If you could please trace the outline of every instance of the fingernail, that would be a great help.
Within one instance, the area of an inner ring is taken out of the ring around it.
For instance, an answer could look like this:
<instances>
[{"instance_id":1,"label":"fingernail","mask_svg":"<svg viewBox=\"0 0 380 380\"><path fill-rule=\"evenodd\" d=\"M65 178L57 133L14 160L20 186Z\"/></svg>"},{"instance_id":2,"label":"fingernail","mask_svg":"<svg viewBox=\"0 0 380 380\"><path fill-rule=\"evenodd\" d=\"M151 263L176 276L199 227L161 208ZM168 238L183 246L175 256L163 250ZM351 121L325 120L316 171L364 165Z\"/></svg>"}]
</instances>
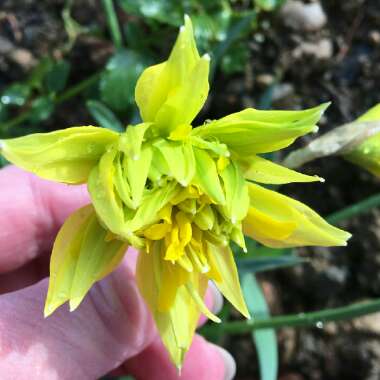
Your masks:
<instances>
[{"instance_id":1,"label":"fingernail","mask_svg":"<svg viewBox=\"0 0 380 380\"><path fill-rule=\"evenodd\" d=\"M212 296L212 305L211 310L214 314L218 314L221 310L224 302L222 294L219 291L213 282L209 281L209 288L211 292Z\"/></svg>"},{"instance_id":2,"label":"fingernail","mask_svg":"<svg viewBox=\"0 0 380 380\"><path fill-rule=\"evenodd\" d=\"M236 363L234 359L230 353L224 349L218 346L216 346L216 347L220 354L223 360L225 369L224 378L224 380L231 380L235 377L236 371Z\"/></svg>"}]
</instances>

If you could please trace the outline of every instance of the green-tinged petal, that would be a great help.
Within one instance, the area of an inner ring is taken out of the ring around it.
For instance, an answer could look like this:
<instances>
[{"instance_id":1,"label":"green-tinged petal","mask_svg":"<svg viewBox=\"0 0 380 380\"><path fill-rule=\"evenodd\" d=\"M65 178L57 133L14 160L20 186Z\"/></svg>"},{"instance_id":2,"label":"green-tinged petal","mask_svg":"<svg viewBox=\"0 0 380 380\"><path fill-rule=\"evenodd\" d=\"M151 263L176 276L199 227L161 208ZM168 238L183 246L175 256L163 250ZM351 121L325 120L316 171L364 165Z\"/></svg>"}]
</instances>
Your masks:
<instances>
[{"instance_id":1,"label":"green-tinged petal","mask_svg":"<svg viewBox=\"0 0 380 380\"><path fill-rule=\"evenodd\" d=\"M240 161L244 177L248 180L266 184L284 184L296 182L307 182L324 181L319 177L306 175L277 164L258 156L253 156L248 159Z\"/></svg>"},{"instance_id":2,"label":"green-tinged petal","mask_svg":"<svg viewBox=\"0 0 380 380\"><path fill-rule=\"evenodd\" d=\"M192 145L198 148L206 150L209 150L215 153L216 155L221 156L229 157L230 155L227 145L218 143L219 142L211 141L213 142L208 141L196 136L191 136L190 139Z\"/></svg>"},{"instance_id":3,"label":"green-tinged petal","mask_svg":"<svg viewBox=\"0 0 380 380\"><path fill-rule=\"evenodd\" d=\"M221 292L234 307L244 316L250 320L250 315L248 310L241 290L239 278L234 258L232 252L229 247L218 247L208 243L209 256L210 254L214 262L220 275L220 281L213 280Z\"/></svg>"},{"instance_id":4,"label":"green-tinged petal","mask_svg":"<svg viewBox=\"0 0 380 380\"><path fill-rule=\"evenodd\" d=\"M197 212L193 219L193 222L202 230L211 230L213 227L216 220L216 218L214 212L209 204L205 204L203 208Z\"/></svg>"},{"instance_id":5,"label":"green-tinged petal","mask_svg":"<svg viewBox=\"0 0 380 380\"><path fill-rule=\"evenodd\" d=\"M119 146L120 150L124 152L127 156L133 160L138 160L140 156L140 153L144 138L146 132L152 124L150 123L140 123L142 124L128 126L125 132L120 135Z\"/></svg>"},{"instance_id":6,"label":"green-tinged petal","mask_svg":"<svg viewBox=\"0 0 380 380\"><path fill-rule=\"evenodd\" d=\"M243 219L246 215L248 211L249 205L249 201L248 188L246 182L240 169L236 163L230 162L224 170L222 171L221 176L223 182L226 199L226 205L222 208L223 212L232 223L235 224Z\"/></svg>"},{"instance_id":7,"label":"green-tinged petal","mask_svg":"<svg viewBox=\"0 0 380 380\"><path fill-rule=\"evenodd\" d=\"M291 144L297 138L315 129L316 124L329 104L323 104L317 107L300 111L263 111L250 108L240 112L232 114L221 119L210 122L193 130L191 134L207 139L217 139L219 142L224 143L234 152L241 157L251 156L257 153L265 153L281 149Z\"/></svg>"},{"instance_id":8,"label":"green-tinged petal","mask_svg":"<svg viewBox=\"0 0 380 380\"><path fill-rule=\"evenodd\" d=\"M130 186L133 205L133 208L136 209L141 203L151 163L152 157L152 150L150 145L145 145L141 150L138 156L133 159L126 156L124 160L127 174L128 181Z\"/></svg>"},{"instance_id":9,"label":"green-tinged petal","mask_svg":"<svg viewBox=\"0 0 380 380\"><path fill-rule=\"evenodd\" d=\"M249 193L251 201L251 206L243 225L244 232L254 239L265 245L277 248L303 246L344 246L351 235L347 232L339 229L329 224L315 212L302 203L283 195L254 184L249 184Z\"/></svg>"},{"instance_id":10,"label":"green-tinged petal","mask_svg":"<svg viewBox=\"0 0 380 380\"><path fill-rule=\"evenodd\" d=\"M220 204L225 204L225 197L220 182L215 162L206 151L197 148L193 148L194 152L196 167L196 173L193 181L196 185L200 187L201 191L208 195L213 202Z\"/></svg>"},{"instance_id":11,"label":"green-tinged petal","mask_svg":"<svg viewBox=\"0 0 380 380\"><path fill-rule=\"evenodd\" d=\"M107 233L105 229L101 227L97 220L93 207L89 205L74 212L65 222L58 234L54 244L50 264L50 277L48 293L44 311L45 317L49 316L56 309L68 300L76 307L94 283L104 277L116 267L125 253L127 247L125 243L115 240L109 242L105 240Z\"/></svg>"},{"instance_id":12,"label":"green-tinged petal","mask_svg":"<svg viewBox=\"0 0 380 380\"><path fill-rule=\"evenodd\" d=\"M197 306L185 285L179 285L176 291L174 299L169 310L164 312L159 311L158 304L159 295L163 282L163 265L174 265L166 262L162 259L161 242L155 242L152 252L148 254L141 252L138 258L136 274L136 280L141 293L145 300L151 312L156 323L157 328L164 344L169 352L172 362L179 368L181 367L186 353L189 349L200 313ZM204 295L207 285L207 278L198 274L191 274L191 280L194 288L202 299Z\"/></svg>"},{"instance_id":13,"label":"green-tinged petal","mask_svg":"<svg viewBox=\"0 0 380 380\"><path fill-rule=\"evenodd\" d=\"M191 21L185 16L185 24L181 29L175 44L168 60L160 64L147 68L140 77L136 85L135 96L142 118L146 122L155 122L161 134L168 136L173 129L182 124L190 124L203 105L208 93L209 56L200 57L195 43Z\"/></svg>"},{"instance_id":14,"label":"green-tinged petal","mask_svg":"<svg viewBox=\"0 0 380 380\"><path fill-rule=\"evenodd\" d=\"M174 88L158 112L155 121L157 126L167 134L181 124L190 124L201 109L207 98L209 90L208 76L209 72L210 59L208 55L206 55L201 58L193 69L179 86Z\"/></svg>"},{"instance_id":15,"label":"green-tinged petal","mask_svg":"<svg viewBox=\"0 0 380 380\"><path fill-rule=\"evenodd\" d=\"M380 176L380 133L378 133L373 136L367 139L355 148L349 153L343 156L345 159L364 168L376 176ZM379 103L357 119L357 121L362 122L380 121L380 103Z\"/></svg>"},{"instance_id":16,"label":"green-tinged petal","mask_svg":"<svg viewBox=\"0 0 380 380\"><path fill-rule=\"evenodd\" d=\"M88 188L91 198L93 204L97 213L101 220L107 227L110 231L119 236L123 236L123 227L125 224L125 217L122 202L119 196L115 190L114 181L115 183L116 172L114 162L118 155L116 148L108 150L101 158L99 163L92 171L89 177L88 184Z\"/></svg>"},{"instance_id":17,"label":"green-tinged petal","mask_svg":"<svg viewBox=\"0 0 380 380\"><path fill-rule=\"evenodd\" d=\"M134 232L155 223L159 221L160 219L159 211L170 202L170 201L180 190L179 186L174 182L172 182L161 188L158 188L148 193L144 198L142 203L137 210L135 215L127 222L124 228L124 235L128 236L129 233Z\"/></svg>"},{"instance_id":18,"label":"green-tinged petal","mask_svg":"<svg viewBox=\"0 0 380 380\"><path fill-rule=\"evenodd\" d=\"M114 239L109 241L107 238L108 231L99 224L96 214L95 213L91 216L84 233L79 256L77 262L74 276L72 280L72 286L70 296L70 310L72 311L76 309L82 301L85 296L95 282L103 278L113 271L118 265L122 259L127 249L127 243Z\"/></svg>"},{"instance_id":19,"label":"green-tinged petal","mask_svg":"<svg viewBox=\"0 0 380 380\"><path fill-rule=\"evenodd\" d=\"M161 154L161 157L163 157L166 163L167 173L169 176L174 178L183 186L187 186L190 182L194 176L195 172L195 162L194 155L192 147L189 143L175 142L170 142L166 140L160 140L155 146Z\"/></svg>"},{"instance_id":20,"label":"green-tinged petal","mask_svg":"<svg viewBox=\"0 0 380 380\"><path fill-rule=\"evenodd\" d=\"M126 171L123 164L124 160L124 154L118 153L115 158L114 163L115 169L114 182L115 188L121 200L128 208L133 209L134 205L132 198L131 189L128 182L127 177Z\"/></svg>"},{"instance_id":21,"label":"green-tinged petal","mask_svg":"<svg viewBox=\"0 0 380 380\"><path fill-rule=\"evenodd\" d=\"M18 166L26 170L34 173L43 178L60 182L75 184L82 183L86 181L92 168L96 165L108 145L116 141L120 135L107 129L89 126L87 127L75 127L48 133L38 133L12 139L1 140L1 152L6 159Z\"/></svg>"},{"instance_id":22,"label":"green-tinged petal","mask_svg":"<svg viewBox=\"0 0 380 380\"><path fill-rule=\"evenodd\" d=\"M373 121L380 120L380 103L371 108L357 119L357 121Z\"/></svg>"}]
</instances>

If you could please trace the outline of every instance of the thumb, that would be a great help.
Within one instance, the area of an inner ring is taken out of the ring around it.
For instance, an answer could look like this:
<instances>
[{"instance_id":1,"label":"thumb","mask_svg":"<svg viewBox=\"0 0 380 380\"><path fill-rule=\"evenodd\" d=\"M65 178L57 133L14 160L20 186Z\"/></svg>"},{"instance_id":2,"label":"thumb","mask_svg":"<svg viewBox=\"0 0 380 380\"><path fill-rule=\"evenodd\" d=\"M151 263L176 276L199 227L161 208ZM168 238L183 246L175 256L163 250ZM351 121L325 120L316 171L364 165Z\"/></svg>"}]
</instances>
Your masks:
<instances>
[{"instance_id":1,"label":"thumb","mask_svg":"<svg viewBox=\"0 0 380 380\"><path fill-rule=\"evenodd\" d=\"M118 366L127 359L139 353L153 340L155 332L151 318L139 294L130 269L124 260L118 269L111 275L94 286L80 307L73 313L69 312L67 306L62 307L47 319L43 319L43 306L48 284L47 279L27 288L0 296L0 379L28 379L32 378L45 379L92 379L100 377Z\"/></svg>"}]
</instances>

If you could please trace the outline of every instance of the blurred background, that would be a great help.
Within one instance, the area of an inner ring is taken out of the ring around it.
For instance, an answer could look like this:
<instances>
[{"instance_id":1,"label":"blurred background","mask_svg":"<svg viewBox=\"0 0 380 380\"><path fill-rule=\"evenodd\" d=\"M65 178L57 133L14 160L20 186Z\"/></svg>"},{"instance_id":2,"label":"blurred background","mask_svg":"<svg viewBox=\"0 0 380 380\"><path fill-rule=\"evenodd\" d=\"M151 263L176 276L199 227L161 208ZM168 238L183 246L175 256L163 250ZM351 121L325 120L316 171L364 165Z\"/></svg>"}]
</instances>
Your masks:
<instances>
[{"instance_id":1,"label":"blurred background","mask_svg":"<svg viewBox=\"0 0 380 380\"><path fill-rule=\"evenodd\" d=\"M127 125L138 122L139 116L134 100L134 88L137 78L145 67L166 59L186 12L192 17L199 49L212 57L211 91L206 105L197 119L199 123L250 107L262 109L300 109L331 101L331 105L321 120L319 135L353 120L380 101L380 0L326 0L322 1L280 0L117 0L113 1L79 0L0 0L0 137L4 138L82 125L98 125L120 131ZM319 310L329 310L361 301L373 300L380 297L380 211L373 204L364 211L335 221L354 235L346 248L304 248L296 250L268 250L249 242L250 251L245 257L237 250L245 294L255 317L265 319L271 315L298 315ZM270 329L250 331L245 327L239 330L234 323L239 317L227 304L222 311L223 323L219 326L205 326L202 331L205 336L229 349L237 361L237 379L325 380L380 379L380 314L372 314L352 320L328 323L322 319L305 327L280 326L276 331ZM316 174L326 179L326 183L285 185L279 190L307 204L325 217L380 193L380 183L376 177L338 157L329 157L308 163L301 169L307 174ZM311 135L301 139L293 146L271 157L279 162L292 150L304 146L317 136Z\"/></svg>"}]
</instances>

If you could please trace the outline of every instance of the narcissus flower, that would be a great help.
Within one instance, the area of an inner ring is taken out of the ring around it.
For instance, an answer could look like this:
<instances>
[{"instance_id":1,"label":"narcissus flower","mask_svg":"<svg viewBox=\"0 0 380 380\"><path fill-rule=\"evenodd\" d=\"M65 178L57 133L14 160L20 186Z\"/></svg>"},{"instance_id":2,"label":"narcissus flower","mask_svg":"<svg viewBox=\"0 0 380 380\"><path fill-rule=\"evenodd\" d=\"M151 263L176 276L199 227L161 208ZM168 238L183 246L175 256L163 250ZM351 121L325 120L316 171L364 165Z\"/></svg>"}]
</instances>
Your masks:
<instances>
[{"instance_id":1,"label":"narcissus flower","mask_svg":"<svg viewBox=\"0 0 380 380\"><path fill-rule=\"evenodd\" d=\"M249 314L241 292L237 270L229 244L232 240L245 250L244 233L269 247L291 247L309 245L331 246L345 245L350 234L330 225L312 210L303 204L259 185L320 181L318 177L303 175L262 158L257 154L271 152L288 146L298 137L312 131L327 105L300 111L264 111L248 109L193 128L191 123L204 104L209 90L208 80L210 57L198 55L190 19L186 17L168 61L145 69L138 81L135 96L143 121L120 134L94 126L78 127L2 141L2 153L9 161L44 178L71 184L87 183L92 202L69 217L58 234L51 258L50 281L45 310L46 317L68 300L72 311L77 307L93 284L108 274L118 265L129 245L140 250L137 266L137 283L152 313L158 329L174 363L180 367L190 344L201 312L217 323L220 319L209 311L203 301L208 281L212 280L228 300L248 319Z\"/></svg>"}]
</instances>

